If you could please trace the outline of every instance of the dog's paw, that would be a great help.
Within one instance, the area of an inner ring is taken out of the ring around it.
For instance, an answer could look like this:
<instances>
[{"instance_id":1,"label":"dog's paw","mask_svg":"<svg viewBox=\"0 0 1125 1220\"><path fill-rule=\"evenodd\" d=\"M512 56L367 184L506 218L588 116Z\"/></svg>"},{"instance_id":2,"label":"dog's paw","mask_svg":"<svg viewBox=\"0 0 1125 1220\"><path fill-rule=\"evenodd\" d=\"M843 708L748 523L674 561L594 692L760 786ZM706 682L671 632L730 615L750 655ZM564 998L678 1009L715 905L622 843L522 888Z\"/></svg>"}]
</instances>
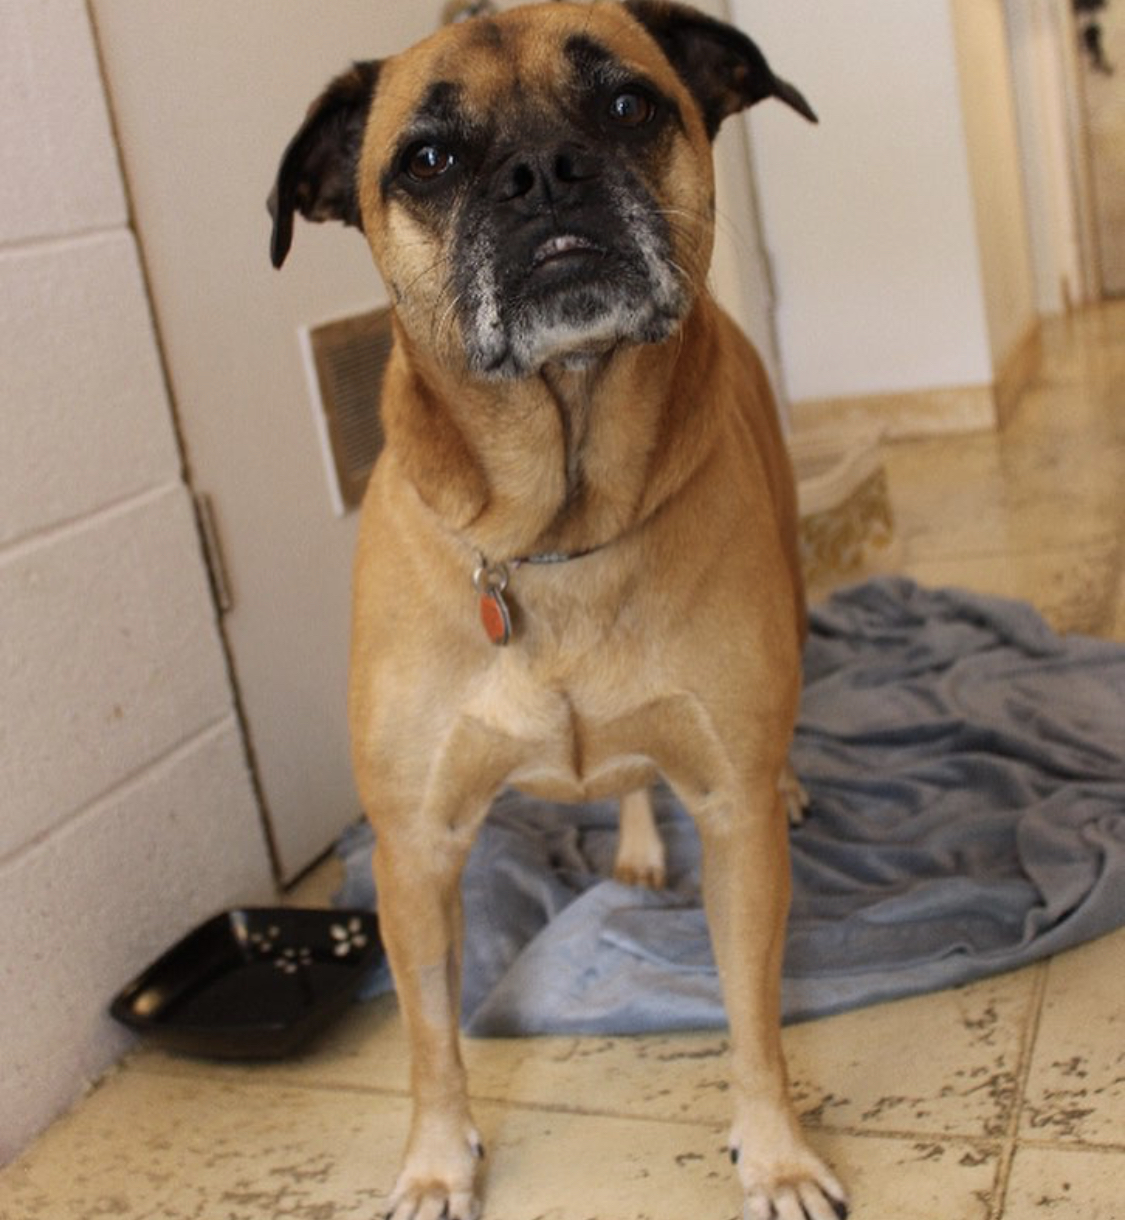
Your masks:
<instances>
[{"instance_id":1,"label":"dog's paw","mask_svg":"<svg viewBox=\"0 0 1125 1220\"><path fill-rule=\"evenodd\" d=\"M386 1220L479 1220L481 1209L477 1188L478 1171L484 1156L484 1148L476 1131L470 1126L457 1135L446 1137L432 1131L412 1139L404 1166L389 1200L385 1214Z\"/></svg>"},{"instance_id":2,"label":"dog's paw","mask_svg":"<svg viewBox=\"0 0 1125 1220\"><path fill-rule=\"evenodd\" d=\"M732 1135L731 1154L745 1192L743 1220L846 1220L849 1210L847 1195L837 1178L807 1146L799 1135L793 1135L771 1148L762 1140L736 1142L737 1137Z\"/></svg>"},{"instance_id":3,"label":"dog's paw","mask_svg":"<svg viewBox=\"0 0 1125 1220\"><path fill-rule=\"evenodd\" d=\"M624 860L619 857L615 864L613 876L616 881L626 885L657 890L665 888L666 882L666 873L662 852L661 858L654 860Z\"/></svg>"},{"instance_id":4,"label":"dog's paw","mask_svg":"<svg viewBox=\"0 0 1125 1220\"><path fill-rule=\"evenodd\" d=\"M623 884L663 890L666 883L666 851L656 824L648 790L639 790L628 794L622 799L620 809L620 832L613 873L614 879Z\"/></svg>"}]
</instances>

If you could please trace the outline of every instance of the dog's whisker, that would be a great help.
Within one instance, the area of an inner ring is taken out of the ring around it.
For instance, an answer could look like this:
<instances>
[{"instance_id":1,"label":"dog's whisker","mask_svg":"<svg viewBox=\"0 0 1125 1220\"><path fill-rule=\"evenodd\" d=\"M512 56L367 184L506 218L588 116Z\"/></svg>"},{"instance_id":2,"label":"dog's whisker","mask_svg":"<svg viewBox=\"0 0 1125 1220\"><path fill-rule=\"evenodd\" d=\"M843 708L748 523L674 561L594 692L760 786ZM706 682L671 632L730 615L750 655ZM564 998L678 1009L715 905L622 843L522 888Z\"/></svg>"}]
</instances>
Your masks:
<instances>
[{"instance_id":1,"label":"dog's whisker","mask_svg":"<svg viewBox=\"0 0 1125 1220\"><path fill-rule=\"evenodd\" d=\"M452 336L464 298L463 293L452 294L434 327L435 340L442 346L448 334Z\"/></svg>"},{"instance_id":2,"label":"dog's whisker","mask_svg":"<svg viewBox=\"0 0 1125 1220\"><path fill-rule=\"evenodd\" d=\"M429 279L448 262L447 256L443 254L436 259L406 282L400 289L402 296L407 296L416 285Z\"/></svg>"}]
</instances>

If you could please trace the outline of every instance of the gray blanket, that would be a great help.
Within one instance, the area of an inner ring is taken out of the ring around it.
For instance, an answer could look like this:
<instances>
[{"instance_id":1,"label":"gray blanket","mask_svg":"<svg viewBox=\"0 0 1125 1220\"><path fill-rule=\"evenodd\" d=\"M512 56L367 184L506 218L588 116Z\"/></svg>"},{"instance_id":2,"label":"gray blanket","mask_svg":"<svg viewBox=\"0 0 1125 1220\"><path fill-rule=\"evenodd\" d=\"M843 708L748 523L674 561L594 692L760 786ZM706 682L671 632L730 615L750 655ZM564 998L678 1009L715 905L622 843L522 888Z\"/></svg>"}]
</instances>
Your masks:
<instances>
[{"instance_id":1,"label":"gray blanket","mask_svg":"<svg viewBox=\"0 0 1125 1220\"><path fill-rule=\"evenodd\" d=\"M948 590L925 590L904 579L881 579L847 590L814 612L805 659L805 687L793 758L813 802L807 822L791 834L794 892L784 967L784 1016L791 1021L960 983L1036 960L1125 924L1125 645L1055 635L1027 605ZM617 836L615 805L556 806L507 792L498 799L475 846L464 879L467 936L462 1018L470 1034L619 1033L722 1026L724 1014L699 893L699 849L694 827L669 792L658 791L656 804L669 858L669 888L660 894L631 889L608 880ZM358 827L340 842L348 877L339 901L347 905L373 905L369 831Z\"/></svg>"}]
</instances>

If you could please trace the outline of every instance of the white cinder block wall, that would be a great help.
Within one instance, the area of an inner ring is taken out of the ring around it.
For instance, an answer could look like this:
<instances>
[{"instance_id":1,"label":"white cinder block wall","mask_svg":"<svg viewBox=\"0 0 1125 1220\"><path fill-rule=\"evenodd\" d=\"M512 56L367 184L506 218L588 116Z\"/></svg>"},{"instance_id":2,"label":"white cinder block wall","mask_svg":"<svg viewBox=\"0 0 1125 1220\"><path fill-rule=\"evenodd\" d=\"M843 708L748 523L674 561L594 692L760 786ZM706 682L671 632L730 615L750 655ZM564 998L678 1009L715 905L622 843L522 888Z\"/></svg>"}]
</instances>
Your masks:
<instances>
[{"instance_id":1,"label":"white cinder block wall","mask_svg":"<svg viewBox=\"0 0 1125 1220\"><path fill-rule=\"evenodd\" d=\"M135 242L131 231L87 13L82 0L3 0L0 4L0 938L0 1164L67 1106L128 1044L105 1012L114 991L170 941L219 907L272 895L268 856L247 767L175 437Z\"/></svg>"}]
</instances>

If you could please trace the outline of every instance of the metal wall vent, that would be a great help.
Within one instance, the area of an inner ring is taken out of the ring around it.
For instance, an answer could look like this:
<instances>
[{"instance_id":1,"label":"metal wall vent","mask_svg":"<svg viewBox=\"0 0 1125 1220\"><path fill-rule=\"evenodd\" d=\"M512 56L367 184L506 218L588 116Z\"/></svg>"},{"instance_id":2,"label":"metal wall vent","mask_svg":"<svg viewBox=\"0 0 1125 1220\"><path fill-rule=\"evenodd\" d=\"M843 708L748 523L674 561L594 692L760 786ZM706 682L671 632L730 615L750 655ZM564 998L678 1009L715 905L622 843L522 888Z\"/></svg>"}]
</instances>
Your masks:
<instances>
[{"instance_id":1,"label":"metal wall vent","mask_svg":"<svg viewBox=\"0 0 1125 1220\"><path fill-rule=\"evenodd\" d=\"M334 504L340 516L359 505L374 463L385 441L379 410L382 381L393 343L390 309L380 309L302 330L310 379Z\"/></svg>"}]
</instances>

